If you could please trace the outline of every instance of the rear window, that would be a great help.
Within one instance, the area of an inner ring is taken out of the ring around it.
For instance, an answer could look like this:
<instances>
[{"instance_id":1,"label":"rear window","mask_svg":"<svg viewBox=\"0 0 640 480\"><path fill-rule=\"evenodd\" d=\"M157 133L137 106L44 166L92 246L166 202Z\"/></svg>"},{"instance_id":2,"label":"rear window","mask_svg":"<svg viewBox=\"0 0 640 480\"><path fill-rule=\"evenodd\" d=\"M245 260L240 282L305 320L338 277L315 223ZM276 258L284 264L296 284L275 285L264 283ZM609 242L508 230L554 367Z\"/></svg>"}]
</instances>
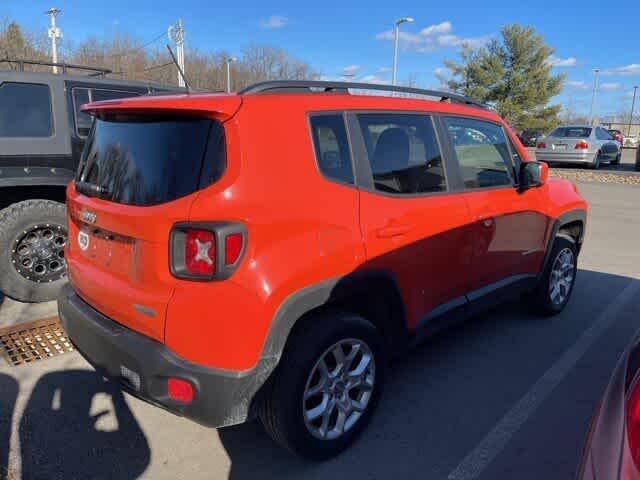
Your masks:
<instances>
[{"instance_id":1,"label":"rear window","mask_svg":"<svg viewBox=\"0 0 640 480\"><path fill-rule=\"evenodd\" d=\"M192 193L210 184L220 178L226 166L224 131L220 123L213 120L197 118L118 115L107 119L96 119L88 139L79 168L77 180L103 189L100 198L123 204L146 206L167 202Z\"/></svg>"},{"instance_id":2,"label":"rear window","mask_svg":"<svg viewBox=\"0 0 640 480\"><path fill-rule=\"evenodd\" d=\"M549 136L557 138L588 138L591 134L592 129L587 127L559 127L552 131Z\"/></svg>"}]
</instances>

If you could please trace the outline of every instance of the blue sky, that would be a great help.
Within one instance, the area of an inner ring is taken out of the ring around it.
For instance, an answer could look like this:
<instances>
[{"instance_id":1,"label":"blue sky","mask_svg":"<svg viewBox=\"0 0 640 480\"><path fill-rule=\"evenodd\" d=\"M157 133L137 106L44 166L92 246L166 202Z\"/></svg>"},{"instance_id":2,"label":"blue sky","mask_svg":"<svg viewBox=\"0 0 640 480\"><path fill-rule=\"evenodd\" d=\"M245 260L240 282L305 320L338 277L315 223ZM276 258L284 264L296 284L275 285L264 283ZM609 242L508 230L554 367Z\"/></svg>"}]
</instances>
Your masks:
<instances>
[{"instance_id":1,"label":"blue sky","mask_svg":"<svg viewBox=\"0 0 640 480\"><path fill-rule=\"evenodd\" d=\"M548 5L537 2L459 0L455 2L429 2L414 0L378 2L362 1L345 1L301 2L297 1L263 2L247 0L240 2L224 2L205 0L112 0L106 1L48 0L0 0L0 19L13 19L33 31L46 29L48 18L42 13L53 5L64 10L59 22L67 42L76 43L91 35L102 36L111 34L119 29L129 32L143 44L159 35L179 17L183 17L189 46L238 54L242 46L252 42L263 43L281 47L311 64L327 78L338 78L346 71L354 73L356 79L368 81L389 81L392 46L389 33L395 19L407 15L415 17L415 23L403 25L398 78L403 81L413 74L421 87L435 87L447 72L442 70L444 59L457 59L459 46L464 40L479 43L498 35L501 26L507 23L532 24L555 50L556 71L566 73L568 81L559 100L577 111L588 112L595 66L602 70L597 106L600 115L630 110L632 86L640 82L639 3L626 0L618 1L614 5L601 2L553 2Z\"/></svg>"}]
</instances>

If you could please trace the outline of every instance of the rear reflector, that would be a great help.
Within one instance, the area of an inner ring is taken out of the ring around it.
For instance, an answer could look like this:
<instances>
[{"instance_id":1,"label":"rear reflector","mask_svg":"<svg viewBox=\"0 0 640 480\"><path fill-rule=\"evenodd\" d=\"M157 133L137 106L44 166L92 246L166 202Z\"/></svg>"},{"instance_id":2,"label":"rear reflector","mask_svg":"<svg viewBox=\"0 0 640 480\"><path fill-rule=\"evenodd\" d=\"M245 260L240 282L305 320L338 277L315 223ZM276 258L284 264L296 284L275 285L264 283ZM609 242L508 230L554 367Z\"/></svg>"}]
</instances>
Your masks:
<instances>
[{"instance_id":1,"label":"rear reflector","mask_svg":"<svg viewBox=\"0 0 640 480\"><path fill-rule=\"evenodd\" d=\"M243 233L234 233L229 235L225 239L225 263L227 266L232 265L237 261L241 253L243 244Z\"/></svg>"},{"instance_id":2,"label":"rear reflector","mask_svg":"<svg viewBox=\"0 0 640 480\"><path fill-rule=\"evenodd\" d=\"M184 403L189 403L193 401L195 395L193 385L189 382L181 379L175 378L169 378L167 381L167 389L168 395L172 400Z\"/></svg>"},{"instance_id":3,"label":"rear reflector","mask_svg":"<svg viewBox=\"0 0 640 480\"><path fill-rule=\"evenodd\" d=\"M214 233L206 230L200 230L190 229L185 231L185 266L188 273L194 275L201 275L210 276L216 271L216 245Z\"/></svg>"},{"instance_id":4,"label":"rear reflector","mask_svg":"<svg viewBox=\"0 0 640 480\"><path fill-rule=\"evenodd\" d=\"M581 142L577 142L575 146L575 149L579 149L585 150L583 149L588 149L589 147L588 143L584 141L579 141Z\"/></svg>"}]
</instances>

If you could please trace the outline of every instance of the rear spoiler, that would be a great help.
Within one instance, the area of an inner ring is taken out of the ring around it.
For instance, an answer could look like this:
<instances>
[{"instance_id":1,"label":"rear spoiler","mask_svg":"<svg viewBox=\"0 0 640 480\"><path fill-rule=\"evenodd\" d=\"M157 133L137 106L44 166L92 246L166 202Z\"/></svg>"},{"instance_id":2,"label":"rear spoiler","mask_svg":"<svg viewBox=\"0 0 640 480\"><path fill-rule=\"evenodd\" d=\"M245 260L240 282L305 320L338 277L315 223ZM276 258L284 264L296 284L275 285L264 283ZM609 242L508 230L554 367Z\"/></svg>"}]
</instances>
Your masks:
<instances>
[{"instance_id":1,"label":"rear spoiler","mask_svg":"<svg viewBox=\"0 0 640 480\"><path fill-rule=\"evenodd\" d=\"M181 94L179 95L145 96L88 103L81 106L81 111L100 118L114 112L141 113L175 113L211 116L222 122L229 120L236 114L242 104L242 97L237 95L219 94L201 94L191 95Z\"/></svg>"}]
</instances>

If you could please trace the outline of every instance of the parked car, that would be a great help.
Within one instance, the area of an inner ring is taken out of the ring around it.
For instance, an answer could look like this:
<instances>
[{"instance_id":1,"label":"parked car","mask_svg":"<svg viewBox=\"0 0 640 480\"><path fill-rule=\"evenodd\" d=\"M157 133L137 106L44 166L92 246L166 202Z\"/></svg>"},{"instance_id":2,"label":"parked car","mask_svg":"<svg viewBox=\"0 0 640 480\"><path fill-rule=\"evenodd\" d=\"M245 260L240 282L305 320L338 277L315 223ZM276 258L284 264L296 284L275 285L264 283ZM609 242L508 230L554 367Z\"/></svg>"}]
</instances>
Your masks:
<instances>
[{"instance_id":1,"label":"parked car","mask_svg":"<svg viewBox=\"0 0 640 480\"><path fill-rule=\"evenodd\" d=\"M623 354L613 372L608 385L592 419L585 443L576 480L640 480L640 377L638 368L640 364L640 336L636 335L629 347Z\"/></svg>"},{"instance_id":2,"label":"parked car","mask_svg":"<svg viewBox=\"0 0 640 480\"><path fill-rule=\"evenodd\" d=\"M532 147L536 146L538 139L544 137L544 133L542 131L534 129L525 129L520 133L519 138L522 144L527 147Z\"/></svg>"},{"instance_id":3,"label":"parked car","mask_svg":"<svg viewBox=\"0 0 640 480\"><path fill-rule=\"evenodd\" d=\"M548 178L548 165L531 161L510 127L494 111L459 95L401 87L333 82L263 82L234 95L187 95L92 103L83 108L96 117L78 173L67 189L69 239L65 249L70 281L59 296L59 318L75 346L97 370L140 398L211 427L228 426L257 416L277 443L303 456L323 460L344 450L367 425L380 399L387 361L445 326L486 310L507 298L524 294L530 307L545 316L562 312L573 290L584 232L587 205L570 181ZM393 96L349 95L349 89L396 91L437 97L438 101Z\"/></svg>"},{"instance_id":4,"label":"parked car","mask_svg":"<svg viewBox=\"0 0 640 480\"><path fill-rule=\"evenodd\" d=\"M555 129L549 135L538 142L536 150L536 159L553 164L558 163L577 163L584 164L589 168L598 169L602 161L617 165L621 159L621 147L604 128L595 126L563 126Z\"/></svg>"},{"instance_id":5,"label":"parked car","mask_svg":"<svg viewBox=\"0 0 640 480\"><path fill-rule=\"evenodd\" d=\"M607 131L622 147L624 144L624 139L623 135L621 131L617 129L608 129Z\"/></svg>"},{"instance_id":6,"label":"parked car","mask_svg":"<svg viewBox=\"0 0 640 480\"><path fill-rule=\"evenodd\" d=\"M625 136L625 141L624 146L626 147L633 148L637 148L639 143L638 140L638 136L636 135Z\"/></svg>"},{"instance_id":7,"label":"parked car","mask_svg":"<svg viewBox=\"0 0 640 480\"><path fill-rule=\"evenodd\" d=\"M55 299L61 287L66 281L66 267L63 250L67 240L64 199L66 184L73 178L91 123L91 117L80 111L80 106L90 101L106 100L172 90L171 88L137 82L122 81L86 75L73 75L0 70L0 209L0 293L23 302L37 302ZM92 75L106 75L108 70L72 66L90 71ZM72 68L67 65L60 65L61 69Z\"/></svg>"}]
</instances>

